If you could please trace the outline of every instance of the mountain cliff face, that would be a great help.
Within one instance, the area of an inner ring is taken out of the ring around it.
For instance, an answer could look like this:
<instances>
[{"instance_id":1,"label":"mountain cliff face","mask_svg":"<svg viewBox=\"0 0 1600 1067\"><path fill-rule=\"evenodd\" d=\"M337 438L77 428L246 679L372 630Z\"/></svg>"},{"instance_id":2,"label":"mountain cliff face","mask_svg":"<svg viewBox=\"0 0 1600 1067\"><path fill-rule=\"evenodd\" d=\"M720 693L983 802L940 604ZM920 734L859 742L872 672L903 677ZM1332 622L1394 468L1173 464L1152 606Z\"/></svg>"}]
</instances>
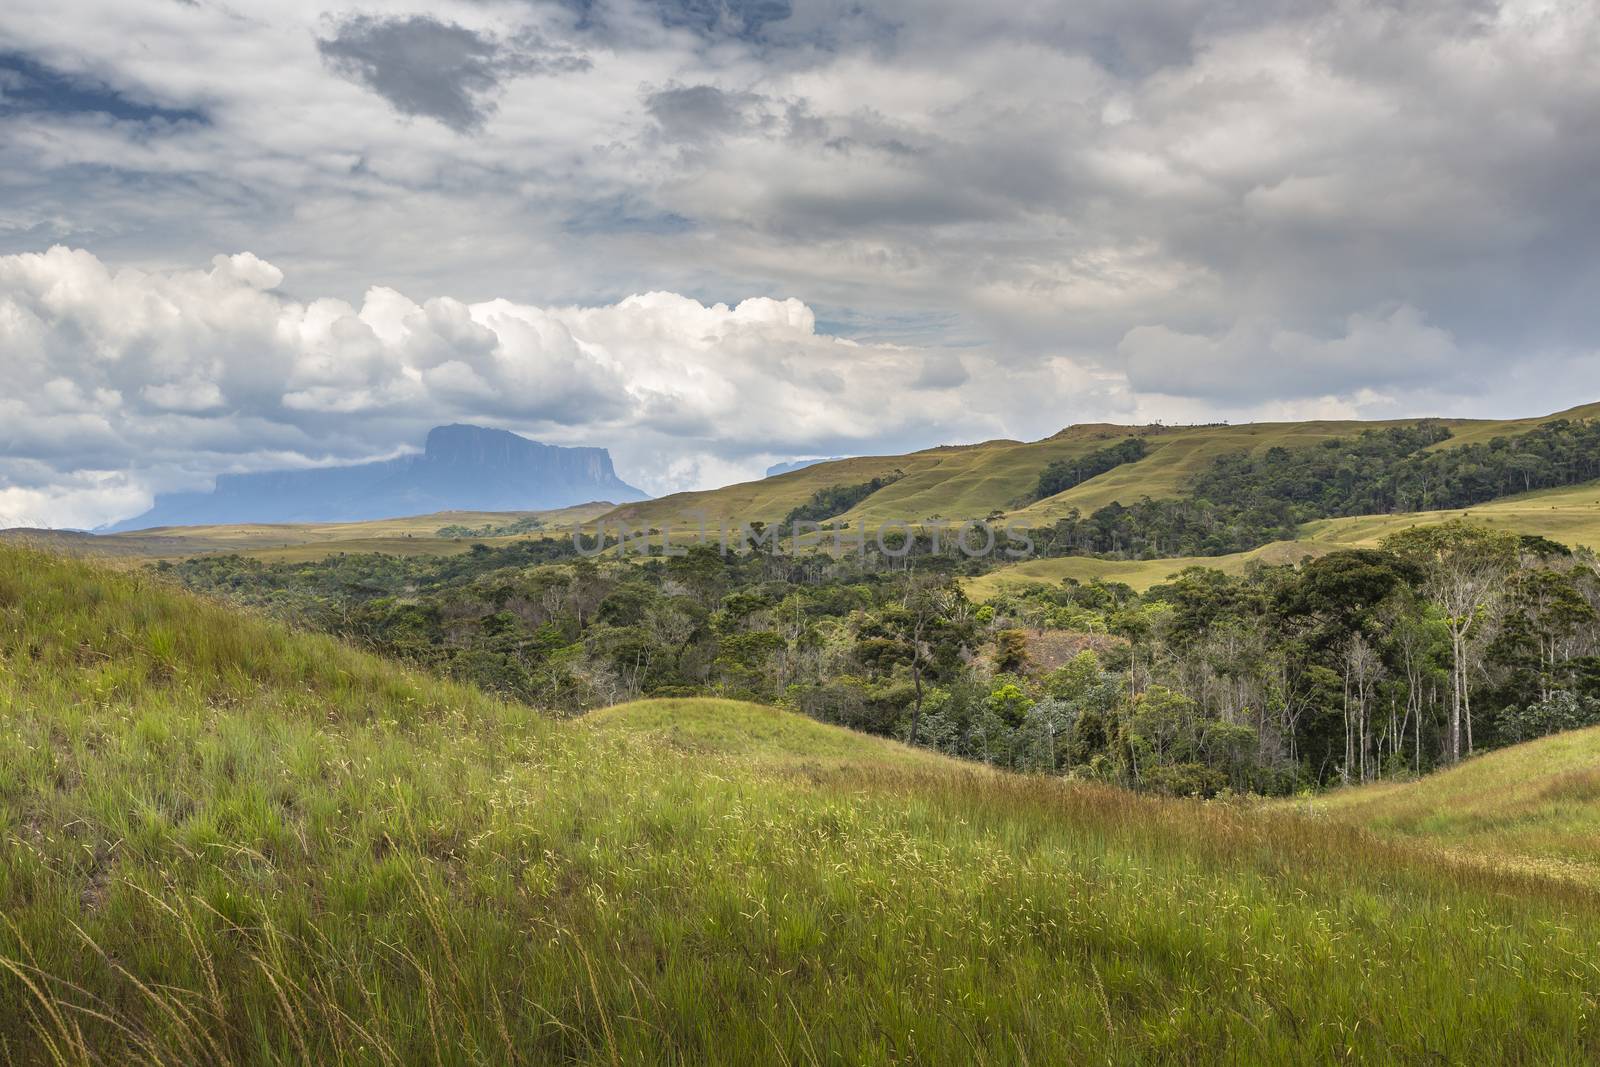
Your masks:
<instances>
[{"instance_id":1,"label":"mountain cliff face","mask_svg":"<svg viewBox=\"0 0 1600 1067\"><path fill-rule=\"evenodd\" d=\"M450 425L430 430L422 455L345 467L219 476L214 492L168 494L158 497L151 511L110 528L112 532L161 526L245 523L358 521L447 510L511 511L548 509L600 500L631 502L647 499L647 495L618 479L606 448L549 446L506 431L466 425Z\"/></svg>"}]
</instances>

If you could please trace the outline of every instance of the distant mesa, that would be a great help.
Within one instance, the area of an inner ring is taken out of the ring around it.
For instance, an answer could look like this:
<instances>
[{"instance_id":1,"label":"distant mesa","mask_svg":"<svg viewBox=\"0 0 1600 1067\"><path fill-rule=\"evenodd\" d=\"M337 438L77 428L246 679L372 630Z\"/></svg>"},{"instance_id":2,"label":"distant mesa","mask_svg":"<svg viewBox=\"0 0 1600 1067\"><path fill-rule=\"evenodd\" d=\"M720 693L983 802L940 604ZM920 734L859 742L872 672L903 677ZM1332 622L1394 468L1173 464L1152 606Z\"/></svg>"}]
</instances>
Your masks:
<instances>
[{"instance_id":1,"label":"distant mesa","mask_svg":"<svg viewBox=\"0 0 1600 1067\"><path fill-rule=\"evenodd\" d=\"M828 458L820 458L797 460L775 464L767 468L765 476L769 478L803 469L820 464L841 460L846 457L830 457Z\"/></svg>"},{"instance_id":2,"label":"distant mesa","mask_svg":"<svg viewBox=\"0 0 1600 1067\"><path fill-rule=\"evenodd\" d=\"M430 430L421 455L349 466L219 476L214 491L159 495L151 511L108 528L109 533L165 526L253 523L349 522L444 511L528 511L553 509L593 501L636 502L650 498L618 478L607 448L549 446L507 431L470 425L449 425Z\"/></svg>"}]
</instances>

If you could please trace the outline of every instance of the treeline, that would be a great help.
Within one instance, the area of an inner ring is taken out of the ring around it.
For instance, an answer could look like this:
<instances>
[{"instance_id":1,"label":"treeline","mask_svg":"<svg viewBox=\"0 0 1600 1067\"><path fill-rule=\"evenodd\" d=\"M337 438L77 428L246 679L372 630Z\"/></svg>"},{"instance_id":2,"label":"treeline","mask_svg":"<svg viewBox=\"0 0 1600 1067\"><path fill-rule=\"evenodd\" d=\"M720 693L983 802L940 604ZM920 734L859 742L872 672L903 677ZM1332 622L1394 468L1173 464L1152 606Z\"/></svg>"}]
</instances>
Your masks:
<instances>
[{"instance_id":1,"label":"treeline","mask_svg":"<svg viewBox=\"0 0 1600 1067\"><path fill-rule=\"evenodd\" d=\"M1366 430L1358 438L1333 440L1303 449L1271 448L1259 454L1241 453L1220 457L1196 478L1190 489L1194 498L1244 509L1285 503L1295 521L1344 516L1463 508L1522 492L1572 485L1600 478L1600 422L1557 420L1520 435L1430 451L1452 435L1442 423L1427 420L1413 426Z\"/></svg>"},{"instance_id":2,"label":"treeline","mask_svg":"<svg viewBox=\"0 0 1600 1067\"><path fill-rule=\"evenodd\" d=\"M164 568L188 587L253 604L392 656L552 711L572 713L640 696L721 695L787 706L829 721L1011 768L1109 780L1168 793L1269 792L1426 771L1473 751L1600 720L1600 572L1593 557L1456 523L1410 531L1377 550L1342 551L1298 567L1260 567L1239 578L1195 567L1141 596L1121 585L1066 583L972 604L954 578L956 559L727 554L697 546L683 556L632 561L576 558L558 542L534 542L437 559L365 555L296 564L265 564L236 557L204 557Z\"/></svg>"},{"instance_id":3,"label":"treeline","mask_svg":"<svg viewBox=\"0 0 1600 1067\"><path fill-rule=\"evenodd\" d=\"M1027 500L1032 501L1042 500L1072 488L1079 484L1124 464L1138 461L1148 455L1148 446L1142 437L1131 437L1111 446L1098 449L1083 456L1054 460L1041 472L1037 483Z\"/></svg>"},{"instance_id":4,"label":"treeline","mask_svg":"<svg viewBox=\"0 0 1600 1067\"><path fill-rule=\"evenodd\" d=\"M1051 526L1032 531L1037 553L1046 556L1089 555L1142 559L1182 556L1211 556L1245 551L1276 540L1293 539L1297 526L1286 505L1267 503L1250 507L1218 505L1200 499L1143 499L1128 507L1114 501L1084 517L1074 508Z\"/></svg>"},{"instance_id":5,"label":"treeline","mask_svg":"<svg viewBox=\"0 0 1600 1067\"><path fill-rule=\"evenodd\" d=\"M477 527L471 527L460 524L452 524L439 528L436 535L443 538L489 538L515 536L520 534L536 532L544 528L544 520L530 516L500 524L490 523Z\"/></svg>"},{"instance_id":6,"label":"treeline","mask_svg":"<svg viewBox=\"0 0 1600 1067\"><path fill-rule=\"evenodd\" d=\"M903 472L897 470L891 474L876 476L868 481L859 484L829 486L815 492L808 501L798 506L785 516L782 525L791 529L796 522L822 522L851 509L879 490L903 477Z\"/></svg>"},{"instance_id":7,"label":"treeline","mask_svg":"<svg viewBox=\"0 0 1600 1067\"><path fill-rule=\"evenodd\" d=\"M1514 537L1457 522L1396 534L1382 548L1341 551L1295 567L1258 567L1240 578L1196 566L1137 597L1126 586L1070 584L1008 595L993 605L998 622L1040 635L1059 627L1110 634L1123 642L1111 653L1087 654L1008 693L1021 766L1113 780L1160 791L1205 794L1226 789L1270 792L1420 774L1478 751L1600 721L1600 562L1543 539ZM992 700L953 693L934 716L953 713L958 730L1001 708Z\"/></svg>"},{"instance_id":8,"label":"treeline","mask_svg":"<svg viewBox=\"0 0 1600 1067\"><path fill-rule=\"evenodd\" d=\"M1435 450L1429 448L1450 438L1449 429L1436 421L1365 431L1359 436L1296 449L1273 447L1260 453L1240 452L1217 457L1192 479L1182 498L1109 504L1084 517L1075 508L1053 526L1033 533L1040 553L1047 555L1103 555L1133 558L1217 555L1245 551L1278 540L1292 539L1299 525L1310 520L1357 515L1464 508L1520 492L1579 484L1600 477L1600 422L1559 420L1517 436Z\"/></svg>"}]
</instances>

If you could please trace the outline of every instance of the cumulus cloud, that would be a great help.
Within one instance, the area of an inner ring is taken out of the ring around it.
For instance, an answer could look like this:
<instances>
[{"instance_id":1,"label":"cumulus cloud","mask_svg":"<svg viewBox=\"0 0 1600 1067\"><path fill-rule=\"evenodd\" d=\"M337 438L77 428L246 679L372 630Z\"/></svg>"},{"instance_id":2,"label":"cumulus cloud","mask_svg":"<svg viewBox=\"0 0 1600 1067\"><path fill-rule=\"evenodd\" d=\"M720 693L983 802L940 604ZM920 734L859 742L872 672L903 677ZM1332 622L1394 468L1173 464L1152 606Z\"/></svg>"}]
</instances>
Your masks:
<instances>
[{"instance_id":1,"label":"cumulus cloud","mask_svg":"<svg viewBox=\"0 0 1600 1067\"><path fill-rule=\"evenodd\" d=\"M217 473L368 459L414 446L432 424L472 421L519 430L546 442L611 446L624 475L657 490L683 488L725 476L757 474L774 456L825 446L836 453L906 448L926 436L982 438L1006 429L1003 421L975 414L949 390L966 373L962 361L895 344L863 344L818 332L814 311L798 300L761 297L712 306L667 291L639 294L609 305L540 307L499 298L470 304L444 296L417 301L385 286L371 288L360 302L287 297L281 270L249 253L215 257L207 270L114 270L89 252L58 247L43 253L0 257L0 350L6 354L10 399L0 400L0 520L92 525L143 509L153 491L206 485ZM1093 405L1064 399L1086 379L1061 367L1048 376L1065 415Z\"/></svg>"},{"instance_id":2,"label":"cumulus cloud","mask_svg":"<svg viewBox=\"0 0 1600 1067\"><path fill-rule=\"evenodd\" d=\"M658 489L717 480L754 463L723 431L763 404L778 411L773 446L773 456L862 451L861 432L819 421L813 403L849 422L892 367L910 384L873 447L920 446L989 433L1044 434L1075 418L1236 418L1302 412L1511 415L1558 408L1599 391L1600 141L1599 7L1539 0L1093 0L985 5L959 0L621 0L377 2L350 14L315 0L292 0L244 16L225 5L87 0L16 0L0 9L9 58L0 65L0 253L35 253L59 243L94 252L107 301L53 321L42 290L13 323L31 346L0 354L30 374L31 449L58 442L58 469L121 471L132 420L155 420L208 457L159 476L171 480L258 461L224 437L297 462L399 448L430 412L470 410L549 434L623 436L636 425ZM738 318L742 298L796 296L832 328L759 325ZM253 249L288 276L275 281L248 264L170 271L239 247ZM711 330L716 358L700 355L695 330Z\"/></svg>"}]
</instances>

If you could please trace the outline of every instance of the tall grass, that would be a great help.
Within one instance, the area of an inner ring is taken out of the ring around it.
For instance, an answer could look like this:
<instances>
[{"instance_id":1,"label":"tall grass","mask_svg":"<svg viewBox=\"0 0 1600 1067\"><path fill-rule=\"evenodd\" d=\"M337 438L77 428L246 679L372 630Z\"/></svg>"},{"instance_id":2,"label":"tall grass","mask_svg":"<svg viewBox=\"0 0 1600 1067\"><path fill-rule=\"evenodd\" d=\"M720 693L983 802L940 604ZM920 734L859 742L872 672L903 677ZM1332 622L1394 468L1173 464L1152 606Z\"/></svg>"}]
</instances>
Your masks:
<instances>
[{"instance_id":1,"label":"tall grass","mask_svg":"<svg viewBox=\"0 0 1600 1067\"><path fill-rule=\"evenodd\" d=\"M155 587L137 577L0 549L0 1057L14 1063L987 1063L1584 1062L1600 1057L1600 905L1585 887L1468 864L1330 822L1219 804L1157 802L1110 790L991 774L765 709L719 701L654 702L564 724Z\"/></svg>"},{"instance_id":2,"label":"tall grass","mask_svg":"<svg viewBox=\"0 0 1600 1067\"><path fill-rule=\"evenodd\" d=\"M1577 881L1600 890L1600 727L1565 732L1485 754L1417 782L1368 784L1293 804L1312 813L1374 829L1394 839L1429 842L1456 855L1502 869L1526 871Z\"/></svg>"}]
</instances>

